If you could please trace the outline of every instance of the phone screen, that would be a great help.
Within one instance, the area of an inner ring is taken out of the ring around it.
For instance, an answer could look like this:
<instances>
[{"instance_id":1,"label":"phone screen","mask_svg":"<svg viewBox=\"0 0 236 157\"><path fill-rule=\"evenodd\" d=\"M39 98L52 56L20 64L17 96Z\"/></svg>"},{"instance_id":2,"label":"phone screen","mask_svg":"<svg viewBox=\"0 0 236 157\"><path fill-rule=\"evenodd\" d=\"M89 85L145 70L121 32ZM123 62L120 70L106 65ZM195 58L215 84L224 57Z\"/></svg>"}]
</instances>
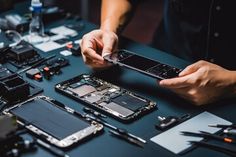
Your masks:
<instances>
[{"instance_id":1,"label":"phone screen","mask_svg":"<svg viewBox=\"0 0 236 157\"><path fill-rule=\"evenodd\" d=\"M54 137L60 140L61 140L73 134L90 126L90 124L79 118L69 113L42 99L36 99L32 101L30 101L18 107L11 110L11 113L17 117L18 118L23 120L27 123L31 124L44 131Z\"/></svg>"},{"instance_id":2,"label":"phone screen","mask_svg":"<svg viewBox=\"0 0 236 157\"><path fill-rule=\"evenodd\" d=\"M137 55L126 50L120 50L110 55L105 56L104 58L110 62L129 68L133 69L148 75L154 77L158 79L163 79L177 77L181 71L181 69L162 63L139 55Z\"/></svg>"},{"instance_id":3,"label":"phone screen","mask_svg":"<svg viewBox=\"0 0 236 157\"><path fill-rule=\"evenodd\" d=\"M144 70L146 70L158 64L158 62L153 61L146 58L141 57L136 55L133 55L121 61L120 62L122 63L138 69L146 71Z\"/></svg>"},{"instance_id":4,"label":"phone screen","mask_svg":"<svg viewBox=\"0 0 236 157\"><path fill-rule=\"evenodd\" d=\"M114 60L116 60L123 64L127 65L131 67L133 67L137 69L143 70L144 71L159 64L159 62L151 60L147 58L144 58L144 57L129 53L124 51L119 51L121 52L112 54L111 58Z\"/></svg>"}]
</instances>

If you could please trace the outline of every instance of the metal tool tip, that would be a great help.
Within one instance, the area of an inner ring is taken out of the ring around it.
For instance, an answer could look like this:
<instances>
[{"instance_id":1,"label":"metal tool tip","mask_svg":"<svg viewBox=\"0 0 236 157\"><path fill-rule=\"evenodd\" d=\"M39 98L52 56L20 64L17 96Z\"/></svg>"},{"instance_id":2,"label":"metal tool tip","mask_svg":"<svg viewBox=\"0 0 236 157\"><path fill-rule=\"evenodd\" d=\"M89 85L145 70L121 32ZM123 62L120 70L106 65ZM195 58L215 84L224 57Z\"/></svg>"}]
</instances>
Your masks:
<instances>
[{"instance_id":1,"label":"metal tool tip","mask_svg":"<svg viewBox=\"0 0 236 157\"><path fill-rule=\"evenodd\" d=\"M188 141L190 145L191 144L196 144L198 142L196 141Z\"/></svg>"},{"instance_id":2,"label":"metal tool tip","mask_svg":"<svg viewBox=\"0 0 236 157\"><path fill-rule=\"evenodd\" d=\"M208 124L209 127L216 127L216 125L214 124Z\"/></svg>"},{"instance_id":3,"label":"metal tool tip","mask_svg":"<svg viewBox=\"0 0 236 157\"><path fill-rule=\"evenodd\" d=\"M230 131L226 129L222 131L225 133L228 133Z\"/></svg>"},{"instance_id":4,"label":"metal tool tip","mask_svg":"<svg viewBox=\"0 0 236 157\"><path fill-rule=\"evenodd\" d=\"M188 132L184 131L180 131L181 134L186 134Z\"/></svg>"}]
</instances>

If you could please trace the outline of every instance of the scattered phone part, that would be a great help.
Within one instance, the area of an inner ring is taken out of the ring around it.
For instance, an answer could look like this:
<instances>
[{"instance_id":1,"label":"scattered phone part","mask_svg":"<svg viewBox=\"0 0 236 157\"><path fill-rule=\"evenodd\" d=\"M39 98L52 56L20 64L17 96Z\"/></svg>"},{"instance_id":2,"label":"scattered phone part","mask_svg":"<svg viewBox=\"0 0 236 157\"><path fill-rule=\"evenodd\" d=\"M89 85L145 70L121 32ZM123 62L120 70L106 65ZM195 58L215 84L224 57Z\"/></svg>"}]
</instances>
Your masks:
<instances>
[{"instance_id":1,"label":"scattered phone part","mask_svg":"<svg viewBox=\"0 0 236 157\"><path fill-rule=\"evenodd\" d=\"M2 66L0 66L0 101L3 106L7 104L12 104L20 102L25 100L33 96L42 92L43 90L40 88L24 80L21 76L17 74L12 72L6 68Z\"/></svg>"},{"instance_id":2,"label":"scattered phone part","mask_svg":"<svg viewBox=\"0 0 236 157\"><path fill-rule=\"evenodd\" d=\"M7 58L8 62L9 62L15 66L15 67L20 68L27 66L32 65L39 61L43 59L38 53L39 52L35 51L33 47L29 44L25 42L21 42L21 43L11 48L7 53Z\"/></svg>"},{"instance_id":3,"label":"scattered phone part","mask_svg":"<svg viewBox=\"0 0 236 157\"><path fill-rule=\"evenodd\" d=\"M56 74L57 75L61 73L61 68L65 67L65 66L69 65L69 60L63 57L58 57L60 58L57 58L47 61L41 70L42 73L45 79L50 80L52 76Z\"/></svg>"},{"instance_id":4,"label":"scattered phone part","mask_svg":"<svg viewBox=\"0 0 236 157\"><path fill-rule=\"evenodd\" d=\"M191 116L190 114L186 114L184 115L179 117L177 116L170 116L164 117L158 116L159 123L157 125L156 123L156 128L161 130L165 130L170 128L190 118Z\"/></svg>"},{"instance_id":5,"label":"scattered phone part","mask_svg":"<svg viewBox=\"0 0 236 157\"><path fill-rule=\"evenodd\" d=\"M0 40L1 38L0 47L0 61L1 63L5 63L7 60L7 54L8 54L10 49L16 46L21 43L23 39L21 35L21 34L14 30L7 30L3 32L0 28Z\"/></svg>"},{"instance_id":6,"label":"scattered phone part","mask_svg":"<svg viewBox=\"0 0 236 157\"><path fill-rule=\"evenodd\" d=\"M107 116L103 114L101 114L101 113L94 110L88 107L83 107L83 111L88 114L92 114L94 116L98 118L107 118Z\"/></svg>"},{"instance_id":7,"label":"scattered phone part","mask_svg":"<svg viewBox=\"0 0 236 157\"><path fill-rule=\"evenodd\" d=\"M45 96L37 96L24 102L17 104L14 106L3 111L4 114L16 116L18 123L37 135L43 139L58 147L65 148L86 138L91 137L103 130L103 125L100 124L94 121L90 121L85 118L81 115L76 112L78 114L73 114L74 110L55 100Z\"/></svg>"},{"instance_id":8,"label":"scattered phone part","mask_svg":"<svg viewBox=\"0 0 236 157\"><path fill-rule=\"evenodd\" d=\"M61 68L66 66L69 65L69 60L63 57L60 57L56 58L49 60L44 64L47 66L51 66L55 64L59 64L59 65Z\"/></svg>"},{"instance_id":9,"label":"scattered phone part","mask_svg":"<svg viewBox=\"0 0 236 157\"><path fill-rule=\"evenodd\" d=\"M127 90L117 86L91 75L83 74L63 82L59 83L55 86L55 90L67 96L91 106L92 107L104 112L122 121L128 121L133 120L138 117L156 108L156 102L150 100L131 92Z\"/></svg>"},{"instance_id":10,"label":"scattered phone part","mask_svg":"<svg viewBox=\"0 0 236 157\"><path fill-rule=\"evenodd\" d=\"M7 21L7 23L9 27L9 29L13 29L19 32L24 32L28 30L29 26L29 20L27 18L23 17L18 14L12 13L13 14L9 14L5 16L5 18Z\"/></svg>"},{"instance_id":11,"label":"scattered phone part","mask_svg":"<svg viewBox=\"0 0 236 157\"><path fill-rule=\"evenodd\" d=\"M7 101L8 102L13 102L21 100L23 100L27 99L30 94L29 83L25 81L19 76L17 74L13 74L7 77L3 78L0 79L0 88L1 98Z\"/></svg>"},{"instance_id":12,"label":"scattered phone part","mask_svg":"<svg viewBox=\"0 0 236 157\"><path fill-rule=\"evenodd\" d=\"M31 69L27 71L26 72L26 76L31 79L38 81L42 81L42 76L40 70L38 68L34 68L32 69Z\"/></svg>"},{"instance_id":13,"label":"scattered phone part","mask_svg":"<svg viewBox=\"0 0 236 157\"><path fill-rule=\"evenodd\" d=\"M22 138L19 134L25 131L23 130L21 130L18 126L16 120L16 119L14 116L2 115L0 117L0 152L1 156L6 157L17 157L27 152L31 152L35 150L36 150L35 144L33 140L26 140Z\"/></svg>"},{"instance_id":14,"label":"scattered phone part","mask_svg":"<svg viewBox=\"0 0 236 157\"><path fill-rule=\"evenodd\" d=\"M81 55L81 51L80 44L72 43L70 43L66 45L66 47L71 53L72 54L75 56L77 56Z\"/></svg>"}]
</instances>

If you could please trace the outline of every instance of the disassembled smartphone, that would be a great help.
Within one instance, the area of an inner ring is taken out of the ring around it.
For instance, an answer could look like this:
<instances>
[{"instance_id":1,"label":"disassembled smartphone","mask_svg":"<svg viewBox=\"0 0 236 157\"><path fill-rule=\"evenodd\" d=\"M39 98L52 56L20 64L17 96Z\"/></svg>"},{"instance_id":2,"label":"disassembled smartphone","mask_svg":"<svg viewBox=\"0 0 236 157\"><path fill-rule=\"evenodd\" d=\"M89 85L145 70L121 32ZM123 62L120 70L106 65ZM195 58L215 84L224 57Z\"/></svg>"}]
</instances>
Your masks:
<instances>
[{"instance_id":1,"label":"disassembled smartphone","mask_svg":"<svg viewBox=\"0 0 236 157\"><path fill-rule=\"evenodd\" d=\"M67 147L88 137L95 135L103 129L103 125L93 121L87 119L82 115L72 109L57 101L45 96L37 96L26 101L18 104L14 106L3 111L4 114L12 116L16 116L17 122L50 143L62 148Z\"/></svg>"},{"instance_id":2,"label":"disassembled smartphone","mask_svg":"<svg viewBox=\"0 0 236 157\"><path fill-rule=\"evenodd\" d=\"M177 77L181 71L182 70L175 67L147 58L140 55L135 54L132 52L122 49L123 50L118 50L115 52L111 54L104 56L104 59L111 63L126 67L140 72L155 78L158 79L165 79L170 78Z\"/></svg>"},{"instance_id":3,"label":"disassembled smartphone","mask_svg":"<svg viewBox=\"0 0 236 157\"><path fill-rule=\"evenodd\" d=\"M156 108L156 103L148 99L142 97L125 89L119 87L96 77L91 75L83 74L68 80L60 83L55 86L56 91L61 93L74 99L89 105L92 107L100 110L111 115L119 120L123 121L127 121L133 120L139 116L151 110Z\"/></svg>"}]
</instances>

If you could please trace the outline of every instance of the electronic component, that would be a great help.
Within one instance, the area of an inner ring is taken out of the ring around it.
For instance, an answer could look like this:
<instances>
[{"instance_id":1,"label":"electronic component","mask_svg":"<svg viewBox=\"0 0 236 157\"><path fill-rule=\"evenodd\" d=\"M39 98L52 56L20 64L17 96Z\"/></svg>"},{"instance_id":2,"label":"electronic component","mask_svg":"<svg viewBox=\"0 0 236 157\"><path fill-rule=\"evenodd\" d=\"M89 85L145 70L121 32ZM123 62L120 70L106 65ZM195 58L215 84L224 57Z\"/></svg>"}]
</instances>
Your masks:
<instances>
[{"instance_id":1,"label":"electronic component","mask_svg":"<svg viewBox=\"0 0 236 157\"><path fill-rule=\"evenodd\" d=\"M35 68L33 69L31 69L26 72L26 76L31 79L38 81L42 81L42 77L39 69Z\"/></svg>"},{"instance_id":2,"label":"electronic component","mask_svg":"<svg viewBox=\"0 0 236 157\"><path fill-rule=\"evenodd\" d=\"M55 64L59 64L60 67L64 67L68 65L69 65L69 60L63 57L59 57L54 59L49 60L44 64L47 66L51 66Z\"/></svg>"},{"instance_id":3,"label":"electronic component","mask_svg":"<svg viewBox=\"0 0 236 157\"><path fill-rule=\"evenodd\" d=\"M57 55L53 55L43 58L39 61L30 66L17 71L17 72L15 73L20 74L33 68L35 68L39 66L45 62L55 57Z\"/></svg>"},{"instance_id":4,"label":"electronic component","mask_svg":"<svg viewBox=\"0 0 236 157\"><path fill-rule=\"evenodd\" d=\"M120 120L127 121L133 120L139 116L147 112L152 110L156 108L156 103L148 99L142 97L134 93L132 93L124 89L119 87L100 79L90 75L83 74L76 77L60 83L55 86L56 91L66 95L91 106L104 112L107 113Z\"/></svg>"},{"instance_id":5,"label":"electronic component","mask_svg":"<svg viewBox=\"0 0 236 157\"><path fill-rule=\"evenodd\" d=\"M16 47L11 48L10 52L8 53L8 57L17 61L21 62L30 58L34 57L36 55L36 51L33 48L33 47L27 44L19 44L21 45L17 45Z\"/></svg>"},{"instance_id":6,"label":"electronic component","mask_svg":"<svg viewBox=\"0 0 236 157\"><path fill-rule=\"evenodd\" d=\"M6 68L0 65L0 111L1 111L3 107L10 103L15 103L26 100L27 99L43 91L42 89L26 81L19 75L10 71Z\"/></svg>"},{"instance_id":7,"label":"electronic component","mask_svg":"<svg viewBox=\"0 0 236 157\"><path fill-rule=\"evenodd\" d=\"M31 140L27 140L23 139L20 135L26 133L27 130L23 127L19 127L19 125L17 125L17 119L13 116L4 115L0 116L0 152L1 156L8 157L15 157L20 156L24 153L29 152L36 150L36 144L46 149L52 153L53 154L62 157L70 157L67 155L61 150L46 143L39 139L35 138Z\"/></svg>"},{"instance_id":8,"label":"electronic component","mask_svg":"<svg viewBox=\"0 0 236 157\"><path fill-rule=\"evenodd\" d=\"M87 107L83 107L83 111L89 114L91 114L95 116L95 117L102 118L106 118L108 117L92 109Z\"/></svg>"},{"instance_id":9,"label":"electronic component","mask_svg":"<svg viewBox=\"0 0 236 157\"><path fill-rule=\"evenodd\" d=\"M27 99L30 94L30 90L29 83L25 81L19 76L17 74L13 74L5 78L0 79L0 91L2 99L7 100L5 101L12 102L22 100L23 100Z\"/></svg>"},{"instance_id":10,"label":"electronic component","mask_svg":"<svg viewBox=\"0 0 236 157\"><path fill-rule=\"evenodd\" d=\"M18 68L21 68L28 65L32 65L41 60L42 60L42 57L36 52L32 46L25 42L21 42L21 43L16 46L15 46L9 50L9 52L7 54L7 58L11 64L12 64Z\"/></svg>"},{"instance_id":11,"label":"electronic component","mask_svg":"<svg viewBox=\"0 0 236 157\"><path fill-rule=\"evenodd\" d=\"M19 32L23 32L28 30L29 26L29 21L25 18L21 16L18 14L9 14L5 16L5 18L7 21L7 23L11 30L12 29L13 29Z\"/></svg>"},{"instance_id":12,"label":"electronic component","mask_svg":"<svg viewBox=\"0 0 236 157\"><path fill-rule=\"evenodd\" d=\"M22 125L30 131L36 134L40 137L54 145L61 147L67 147L88 137L90 137L98 133L103 130L103 125L91 120L88 120L82 115L77 112L74 115L74 110L57 101L45 96L37 96L26 101L18 104L10 108L4 110L3 113L8 115L12 115L16 116L18 120L17 122Z\"/></svg>"},{"instance_id":13,"label":"electronic component","mask_svg":"<svg viewBox=\"0 0 236 157\"><path fill-rule=\"evenodd\" d=\"M81 55L81 49L79 44L74 44L70 43L66 45L67 48L70 52L71 50L71 53L75 56Z\"/></svg>"},{"instance_id":14,"label":"electronic component","mask_svg":"<svg viewBox=\"0 0 236 157\"><path fill-rule=\"evenodd\" d=\"M69 65L69 61L66 59L62 57L57 58L52 60L50 60L46 62L44 67L41 70L44 77L44 78L48 80L55 74L57 75L61 73L61 68L66 66Z\"/></svg>"},{"instance_id":15,"label":"electronic component","mask_svg":"<svg viewBox=\"0 0 236 157\"><path fill-rule=\"evenodd\" d=\"M51 77L52 76L55 74L60 74L61 72L61 68L59 64L57 62L56 64L49 66L45 66L42 70L43 75L45 79L49 80Z\"/></svg>"},{"instance_id":16,"label":"electronic component","mask_svg":"<svg viewBox=\"0 0 236 157\"><path fill-rule=\"evenodd\" d=\"M72 54L76 56L81 55L81 49L79 44L74 44L72 48L70 49L72 53Z\"/></svg>"},{"instance_id":17,"label":"electronic component","mask_svg":"<svg viewBox=\"0 0 236 157\"><path fill-rule=\"evenodd\" d=\"M17 31L11 30L1 31L1 28L0 31L0 40L1 38L0 47L0 63L5 63L7 60L7 54L11 48L17 45L21 42L22 42L22 37Z\"/></svg>"},{"instance_id":18,"label":"electronic component","mask_svg":"<svg viewBox=\"0 0 236 157\"><path fill-rule=\"evenodd\" d=\"M186 114L180 117L174 116L162 117L158 116L159 123L156 126L157 129L164 130L172 127L190 118L191 117L190 114Z\"/></svg>"},{"instance_id":19,"label":"electronic component","mask_svg":"<svg viewBox=\"0 0 236 157\"><path fill-rule=\"evenodd\" d=\"M111 63L116 64L132 69L150 76L159 79L164 79L171 78L179 76L178 75L182 70L172 66L162 63L159 62L142 56L138 55L126 50L119 50L111 54L104 56L104 59Z\"/></svg>"},{"instance_id":20,"label":"electronic component","mask_svg":"<svg viewBox=\"0 0 236 157\"><path fill-rule=\"evenodd\" d=\"M18 132L19 128L16 122L16 118L12 116L11 116L4 115L0 116L0 152L1 156L7 157L11 157L14 155L18 155L17 156L21 154L24 152L31 151L35 150L34 143L34 142L28 140L24 140L23 138L18 135Z\"/></svg>"}]
</instances>

